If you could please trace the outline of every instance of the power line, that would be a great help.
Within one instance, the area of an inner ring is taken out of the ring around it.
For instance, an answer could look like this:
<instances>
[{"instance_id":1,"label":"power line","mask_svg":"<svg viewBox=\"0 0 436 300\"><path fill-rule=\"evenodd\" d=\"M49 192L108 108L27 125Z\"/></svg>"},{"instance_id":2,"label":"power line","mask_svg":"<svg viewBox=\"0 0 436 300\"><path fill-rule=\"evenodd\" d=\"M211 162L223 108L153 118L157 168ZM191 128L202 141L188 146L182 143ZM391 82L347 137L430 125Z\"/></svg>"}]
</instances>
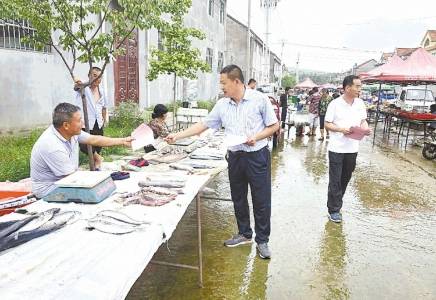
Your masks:
<instances>
[{"instance_id":1,"label":"power line","mask_svg":"<svg viewBox=\"0 0 436 300\"><path fill-rule=\"evenodd\" d=\"M303 47L310 48L325 49L329 50L333 50L338 51L338 50L343 51L355 52L370 53L380 53L383 51L370 50L364 49L360 49L343 47L341 48L337 47L321 46L306 44L290 42L285 42L285 44L290 45ZM278 41L280 42L274 42L270 44L282 44L282 41Z\"/></svg>"}]
</instances>

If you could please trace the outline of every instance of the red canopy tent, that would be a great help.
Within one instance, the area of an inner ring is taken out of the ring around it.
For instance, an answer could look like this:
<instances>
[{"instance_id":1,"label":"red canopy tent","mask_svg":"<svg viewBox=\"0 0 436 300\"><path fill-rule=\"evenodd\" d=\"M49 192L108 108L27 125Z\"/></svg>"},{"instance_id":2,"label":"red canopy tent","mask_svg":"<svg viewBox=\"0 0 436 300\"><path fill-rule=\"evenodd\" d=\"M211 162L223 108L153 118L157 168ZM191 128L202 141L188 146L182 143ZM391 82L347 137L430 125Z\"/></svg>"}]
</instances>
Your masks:
<instances>
[{"instance_id":1,"label":"red canopy tent","mask_svg":"<svg viewBox=\"0 0 436 300\"><path fill-rule=\"evenodd\" d=\"M382 65L377 67L372 70L365 73L361 73L359 76L364 80L375 77L390 74L397 74L402 71L401 70L401 69L405 62L397 55L395 55L390 58L388 62Z\"/></svg>"},{"instance_id":2,"label":"red canopy tent","mask_svg":"<svg viewBox=\"0 0 436 300\"><path fill-rule=\"evenodd\" d=\"M297 88L312 88L317 87L319 86L315 84L310 78L306 78L305 80L299 83L294 87Z\"/></svg>"},{"instance_id":3,"label":"red canopy tent","mask_svg":"<svg viewBox=\"0 0 436 300\"><path fill-rule=\"evenodd\" d=\"M369 72L371 74L367 77L363 77L363 81L368 82L386 82L409 83L415 84L424 83L436 83L436 58L431 55L425 50L422 48L417 48L406 61L400 62L396 59L392 64L389 63L378 68L386 67L380 70L375 69Z\"/></svg>"}]
</instances>

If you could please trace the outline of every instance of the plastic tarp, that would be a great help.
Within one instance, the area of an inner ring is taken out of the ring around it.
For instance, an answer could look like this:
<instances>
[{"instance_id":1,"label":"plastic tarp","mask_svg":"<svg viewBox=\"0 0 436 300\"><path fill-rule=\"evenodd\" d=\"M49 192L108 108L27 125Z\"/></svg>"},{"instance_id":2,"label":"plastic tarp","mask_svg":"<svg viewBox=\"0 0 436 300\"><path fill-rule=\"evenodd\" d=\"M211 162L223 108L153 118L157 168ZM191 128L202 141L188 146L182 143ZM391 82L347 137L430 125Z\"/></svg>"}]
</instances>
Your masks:
<instances>
[{"instance_id":1,"label":"plastic tarp","mask_svg":"<svg viewBox=\"0 0 436 300\"><path fill-rule=\"evenodd\" d=\"M418 82L427 83L436 83L436 58L431 55L425 50L422 48L417 48L407 60L401 63L397 61L396 63L386 67L378 74L364 78L363 80L369 82L391 82L414 83Z\"/></svg>"},{"instance_id":2,"label":"plastic tarp","mask_svg":"<svg viewBox=\"0 0 436 300\"><path fill-rule=\"evenodd\" d=\"M311 88L318 87L318 85L313 82L310 78L306 78L305 80L299 83L294 87L297 88Z\"/></svg>"},{"instance_id":3,"label":"plastic tarp","mask_svg":"<svg viewBox=\"0 0 436 300\"><path fill-rule=\"evenodd\" d=\"M115 202L113 196L98 204L92 205L68 203L69 204L48 203L41 200L25 208L31 211L44 211L50 208L59 207L63 210L77 210L82 212L81 219L53 233L37 238L19 246L0 253L0 291L1 299L102 299L124 299L132 286L150 261L161 244L170 238L178 223L202 186L208 181L211 175L179 175L187 178L184 194L179 195L174 201L159 207L149 207L138 205L123 206ZM122 235L116 235L86 230L88 218L105 209L118 210L137 220L148 221L152 223L145 230ZM131 178L116 182L118 192L138 190L137 182L147 176L147 172L131 172ZM11 214L0 218L1 222L25 216L17 214Z\"/></svg>"}]
</instances>

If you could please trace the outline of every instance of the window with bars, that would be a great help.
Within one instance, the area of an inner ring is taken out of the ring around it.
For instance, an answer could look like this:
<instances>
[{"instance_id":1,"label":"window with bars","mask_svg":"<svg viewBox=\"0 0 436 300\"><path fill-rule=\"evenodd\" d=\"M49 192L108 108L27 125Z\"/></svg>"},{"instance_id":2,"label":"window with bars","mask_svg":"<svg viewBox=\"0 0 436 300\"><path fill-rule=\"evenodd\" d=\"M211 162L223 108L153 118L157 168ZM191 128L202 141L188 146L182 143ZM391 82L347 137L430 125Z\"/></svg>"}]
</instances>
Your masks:
<instances>
[{"instance_id":1,"label":"window with bars","mask_svg":"<svg viewBox=\"0 0 436 300\"><path fill-rule=\"evenodd\" d=\"M222 0L220 2L220 23L222 24L224 23L225 15L225 2Z\"/></svg>"},{"instance_id":2,"label":"window with bars","mask_svg":"<svg viewBox=\"0 0 436 300\"><path fill-rule=\"evenodd\" d=\"M164 51L164 39L163 35L161 31L158 31L158 50L163 51Z\"/></svg>"},{"instance_id":3,"label":"window with bars","mask_svg":"<svg viewBox=\"0 0 436 300\"><path fill-rule=\"evenodd\" d=\"M218 54L217 71L219 74L223 68L224 61L224 57L223 52L220 52L219 50Z\"/></svg>"},{"instance_id":4,"label":"window with bars","mask_svg":"<svg viewBox=\"0 0 436 300\"><path fill-rule=\"evenodd\" d=\"M213 59L213 49L209 48L207 48L206 55L206 62L212 69Z\"/></svg>"},{"instance_id":5,"label":"window with bars","mask_svg":"<svg viewBox=\"0 0 436 300\"><path fill-rule=\"evenodd\" d=\"M214 14L214 0L209 0L208 3L208 14L211 16L215 15Z\"/></svg>"},{"instance_id":6,"label":"window with bars","mask_svg":"<svg viewBox=\"0 0 436 300\"><path fill-rule=\"evenodd\" d=\"M29 21L23 20L18 21L16 20L0 20L0 48L13 49L31 51L51 52L51 48L49 46L45 46L42 50L38 49L27 41L26 42L25 37L33 36L35 33L35 29L31 25Z\"/></svg>"}]
</instances>

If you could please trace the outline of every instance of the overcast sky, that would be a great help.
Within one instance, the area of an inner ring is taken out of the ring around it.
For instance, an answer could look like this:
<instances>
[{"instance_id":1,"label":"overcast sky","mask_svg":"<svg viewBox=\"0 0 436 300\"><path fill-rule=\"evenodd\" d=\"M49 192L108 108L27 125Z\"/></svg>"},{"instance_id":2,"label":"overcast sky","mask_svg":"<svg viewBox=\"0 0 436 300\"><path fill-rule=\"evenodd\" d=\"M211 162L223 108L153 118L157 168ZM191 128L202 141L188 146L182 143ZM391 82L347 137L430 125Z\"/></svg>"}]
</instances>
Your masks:
<instances>
[{"instance_id":1,"label":"overcast sky","mask_svg":"<svg viewBox=\"0 0 436 300\"><path fill-rule=\"evenodd\" d=\"M280 0L276 8L271 12L270 39L271 48L279 57L281 53L281 41L285 41L283 49L283 61L287 65L295 68L298 52L300 56L300 68L327 71L342 71L351 68L355 62L359 64L371 58L379 59L382 51L393 51L395 47L418 47L427 29L436 29L436 0L393 1L379 0L353 1L335 0ZM260 0L252 0L252 14L251 21L253 30L265 40L266 29L264 12L260 6ZM243 23L247 25L248 15L248 0L227 0L227 12ZM335 49L346 47L346 50Z\"/></svg>"}]
</instances>

